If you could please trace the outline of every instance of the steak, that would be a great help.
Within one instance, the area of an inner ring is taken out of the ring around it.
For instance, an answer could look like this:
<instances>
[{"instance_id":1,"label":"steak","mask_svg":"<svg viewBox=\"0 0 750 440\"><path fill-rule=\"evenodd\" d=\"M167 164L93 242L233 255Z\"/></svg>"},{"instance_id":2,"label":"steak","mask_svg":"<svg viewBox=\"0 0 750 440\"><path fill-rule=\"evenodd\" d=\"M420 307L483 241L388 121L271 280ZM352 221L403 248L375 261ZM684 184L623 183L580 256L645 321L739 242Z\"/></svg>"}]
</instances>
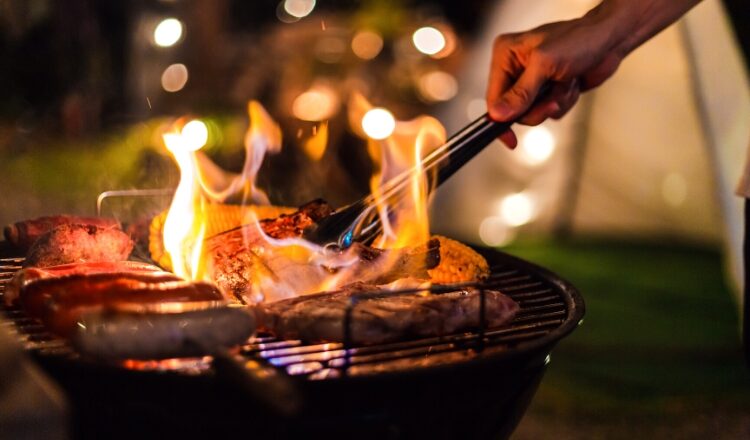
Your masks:
<instances>
[{"instance_id":1,"label":"steak","mask_svg":"<svg viewBox=\"0 0 750 440\"><path fill-rule=\"evenodd\" d=\"M355 344L377 344L396 341L412 337L439 336L480 327L480 293L476 288L445 293L423 295L418 293L369 295L357 300L351 313L350 328L350 341ZM259 328L270 332L280 338L289 339L301 339L305 341L344 341L344 319L348 305L358 293L379 290L377 286L357 283L336 292L309 295L255 306ZM501 326L510 322L519 309L518 304L507 296L496 290L485 290L485 320L488 328Z\"/></svg>"}]
</instances>

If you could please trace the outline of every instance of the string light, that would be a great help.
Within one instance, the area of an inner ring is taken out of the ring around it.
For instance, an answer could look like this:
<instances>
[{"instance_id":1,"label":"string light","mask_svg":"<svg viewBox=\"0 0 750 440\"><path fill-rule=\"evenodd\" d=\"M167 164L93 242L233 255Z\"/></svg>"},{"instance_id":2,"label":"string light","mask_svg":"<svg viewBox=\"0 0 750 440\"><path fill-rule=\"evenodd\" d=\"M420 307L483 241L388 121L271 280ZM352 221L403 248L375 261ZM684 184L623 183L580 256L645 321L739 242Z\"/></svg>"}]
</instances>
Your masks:
<instances>
[{"instance_id":1,"label":"string light","mask_svg":"<svg viewBox=\"0 0 750 440\"><path fill-rule=\"evenodd\" d=\"M177 63L169 66L165 69L161 77L161 83L162 87L165 91L174 93L183 89L188 80L188 70L184 64Z\"/></svg>"},{"instance_id":2,"label":"string light","mask_svg":"<svg viewBox=\"0 0 750 440\"><path fill-rule=\"evenodd\" d=\"M423 27L416 30L412 36L412 40L416 48L422 53L428 55L435 55L445 48L446 44L446 40L443 34L437 29L433 27Z\"/></svg>"},{"instance_id":3,"label":"string light","mask_svg":"<svg viewBox=\"0 0 750 440\"><path fill-rule=\"evenodd\" d=\"M507 196L502 199L500 203L500 216L509 226L520 226L529 222L533 219L535 207L534 206L534 202L530 196L524 193L516 193Z\"/></svg>"},{"instance_id":4,"label":"string light","mask_svg":"<svg viewBox=\"0 0 750 440\"><path fill-rule=\"evenodd\" d=\"M290 15L297 18L301 18L305 17L310 14L313 10L316 4L316 0L284 0L284 10Z\"/></svg>"},{"instance_id":5,"label":"string light","mask_svg":"<svg viewBox=\"0 0 750 440\"><path fill-rule=\"evenodd\" d=\"M521 136L519 148L520 158L529 165L538 165L548 160L554 151L555 147L555 138L548 128L544 126L536 126L529 129Z\"/></svg>"},{"instance_id":6,"label":"string light","mask_svg":"<svg viewBox=\"0 0 750 440\"><path fill-rule=\"evenodd\" d=\"M360 59L369 60L374 58L381 52L383 45L383 39L379 34L373 31L366 30L358 32L353 38L351 45L353 51Z\"/></svg>"},{"instance_id":7,"label":"string light","mask_svg":"<svg viewBox=\"0 0 750 440\"><path fill-rule=\"evenodd\" d=\"M389 111L383 108L374 108L367 112L362 119L362 127L366 135L371 138L377 140L385 139L391 135L395 129L395 119Z\"/></svg>"},{"instance_id":8,"label":"string light","mask_svg":"<svg viewBox=\"0 0 750 440\"><path fill-rule=\"evenodd\" d=\"M308 121L322 121L328 119L335 114L339 106L339 100L334 90L327 86L316 86L299 95L294 101L292 107L292 112L294 116L301 120Z\"/></svg>"},{"instance_id":9,"label":"string light","mask_svg":"<svg viewBox=\"0 0 750 440\"><path fill-rule=\"evenodd\" d=\"M157 46L164 47L171 47L179 41L183 33L183 25L177 18L168 18L161 21L154 30L154 42Z\"/></svg>"},{"instance_id":10,"label":"string light","mask_svg":"<svg viewBox=\"0 0 750 440\"><path fill-rule=\"evenodd\" d=\"M433 71L423 75L419 80L418 85L418 89L423 98L429 101L447 101L453 98L458 93L458 84L455 78L447 72L439 71Z\"/></svg>"},{"instance_id":11,"label":"string light","mask_svg":"<svg viewBox=\"0 0 750 440\"><path fill-rule=\"evenodd\" d=\"M502 246L507 244L515 238L515 231L507 225L503 218L496 216L491 216L484 219L481 223L479 229L479 235L481 240L488 246Z\"/></svg>"},{"instance_id":12,"label":"string light","mask_svg":"<svg viewBox=\"0 0 750 440\"><path fill-rule=\"evenodd\" d=\"M185 148L191 151L195 151L203 147L208 142L208 129L205 123L200 120L193 120L189 122L182 128L181 133L184 148Z\"/></svg>"}]
</instances>

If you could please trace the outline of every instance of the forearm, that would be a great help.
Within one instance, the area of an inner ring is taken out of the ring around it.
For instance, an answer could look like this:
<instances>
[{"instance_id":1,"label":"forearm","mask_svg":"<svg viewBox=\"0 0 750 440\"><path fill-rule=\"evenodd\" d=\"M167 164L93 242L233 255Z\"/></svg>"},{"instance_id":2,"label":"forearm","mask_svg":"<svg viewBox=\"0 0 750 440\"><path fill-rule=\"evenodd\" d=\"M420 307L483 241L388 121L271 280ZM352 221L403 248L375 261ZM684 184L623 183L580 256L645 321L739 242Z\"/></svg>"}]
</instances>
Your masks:
<instances>
[{"instance_id":1,"label":"forearm","mask_svg":"<svg viewBox=\"0 0 750 440\"><path fill-rule=\"evenodd\" d=\"M617 52L623 57L681 17L686 12L702 0L603 0L602 3L588 13L584 20L611 30L609 44L610 50Z\"/></svg>"}]
</instances>

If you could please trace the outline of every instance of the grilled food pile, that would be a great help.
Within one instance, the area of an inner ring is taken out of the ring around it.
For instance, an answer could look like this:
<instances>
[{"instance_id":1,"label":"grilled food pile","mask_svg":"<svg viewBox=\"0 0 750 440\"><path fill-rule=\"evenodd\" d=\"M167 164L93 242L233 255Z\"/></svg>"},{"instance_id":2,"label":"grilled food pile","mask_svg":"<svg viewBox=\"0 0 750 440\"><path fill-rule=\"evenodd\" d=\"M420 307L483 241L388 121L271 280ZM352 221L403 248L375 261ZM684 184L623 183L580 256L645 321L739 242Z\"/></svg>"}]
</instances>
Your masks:
<instances>
[{"instance_id":1,"label":"grilled food pile","mask_svg":"<svg viewBox=\"0 0 750 440\"><path fill-rule=\"evenodd\" d=\"M501 292L463 289L428 295L424 289L398 293L384 291L379 294L361 294L389 289L395 281L411 286L479 281L490 275L487 261L469 247L440 235L417 247L396 249L380 249L357 243L347 249L310 250L293 242L333 211L324 201L315 200L296 209L280 207L254 207L257 221L247 223L242 206L212 205L207 212L208 226L203 252L211 282L186 282L170 272L171 263L161 240L166 213L155 217L150 226L149 251L159 266L128 260L134 242L113 219L54 216L20 222L5 228L6 239L26 255L25 268L17 273L6 290L4 301L10 305L20 305L29 315L42 321L51 332L70 338L83 353L106 358L154 358L194 355L243 343L257 329L285 338L300 338L311 341L340 341L349 336L351 343L372 344L411 338L446 334L480 326L480 301L484 301L485 323L492 327L510 322L519 307ZM350 327L346 331L344 323L348 312Z\"/></svg>"}]
</instances>

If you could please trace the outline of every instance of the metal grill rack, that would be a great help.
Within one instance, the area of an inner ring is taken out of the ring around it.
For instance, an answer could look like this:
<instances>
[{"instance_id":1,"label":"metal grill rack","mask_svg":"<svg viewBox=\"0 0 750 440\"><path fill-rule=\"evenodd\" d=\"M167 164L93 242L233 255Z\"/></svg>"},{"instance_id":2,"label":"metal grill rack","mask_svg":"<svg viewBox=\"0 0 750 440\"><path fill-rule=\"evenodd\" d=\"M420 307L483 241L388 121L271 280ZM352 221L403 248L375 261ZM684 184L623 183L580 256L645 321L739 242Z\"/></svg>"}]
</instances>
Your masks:
<instances>
[{"instance_id":1,"label":"metal grill rack","mask_svg":"<svg viewBox=\"0 0 750 440\"><path fill-rule=\"evenodd\" d=\"M511 325L496 329L480 329L438 337L416 339L400 342L356 347L346 343L309 344L299 340L281 340L261 335L255 337L242 347L237 359L262 361L284 371L289 375L312 380L330 379L348 375L366 375L445 364L450 364L490 356L494 357L514 354L520 350L550 345L573 329L583 313L583 302L572 287L542 269L498 252L491 252L487 257L493 265L489 279L480 284L463 284L454 288L497 289L508 295L521 306ZM3 321L28 350L39 356L54 356L76 361L78 355L67 342L51 334L37 321L26 316L21 309L7 306L0 300ZM137 363L137 369L167 370L189 374L198 374L210 370L211 357L166 362ZM9 256L0 259L0 296L15 272L21 268L23 258Z\"/></svg>"}]
</instances>

